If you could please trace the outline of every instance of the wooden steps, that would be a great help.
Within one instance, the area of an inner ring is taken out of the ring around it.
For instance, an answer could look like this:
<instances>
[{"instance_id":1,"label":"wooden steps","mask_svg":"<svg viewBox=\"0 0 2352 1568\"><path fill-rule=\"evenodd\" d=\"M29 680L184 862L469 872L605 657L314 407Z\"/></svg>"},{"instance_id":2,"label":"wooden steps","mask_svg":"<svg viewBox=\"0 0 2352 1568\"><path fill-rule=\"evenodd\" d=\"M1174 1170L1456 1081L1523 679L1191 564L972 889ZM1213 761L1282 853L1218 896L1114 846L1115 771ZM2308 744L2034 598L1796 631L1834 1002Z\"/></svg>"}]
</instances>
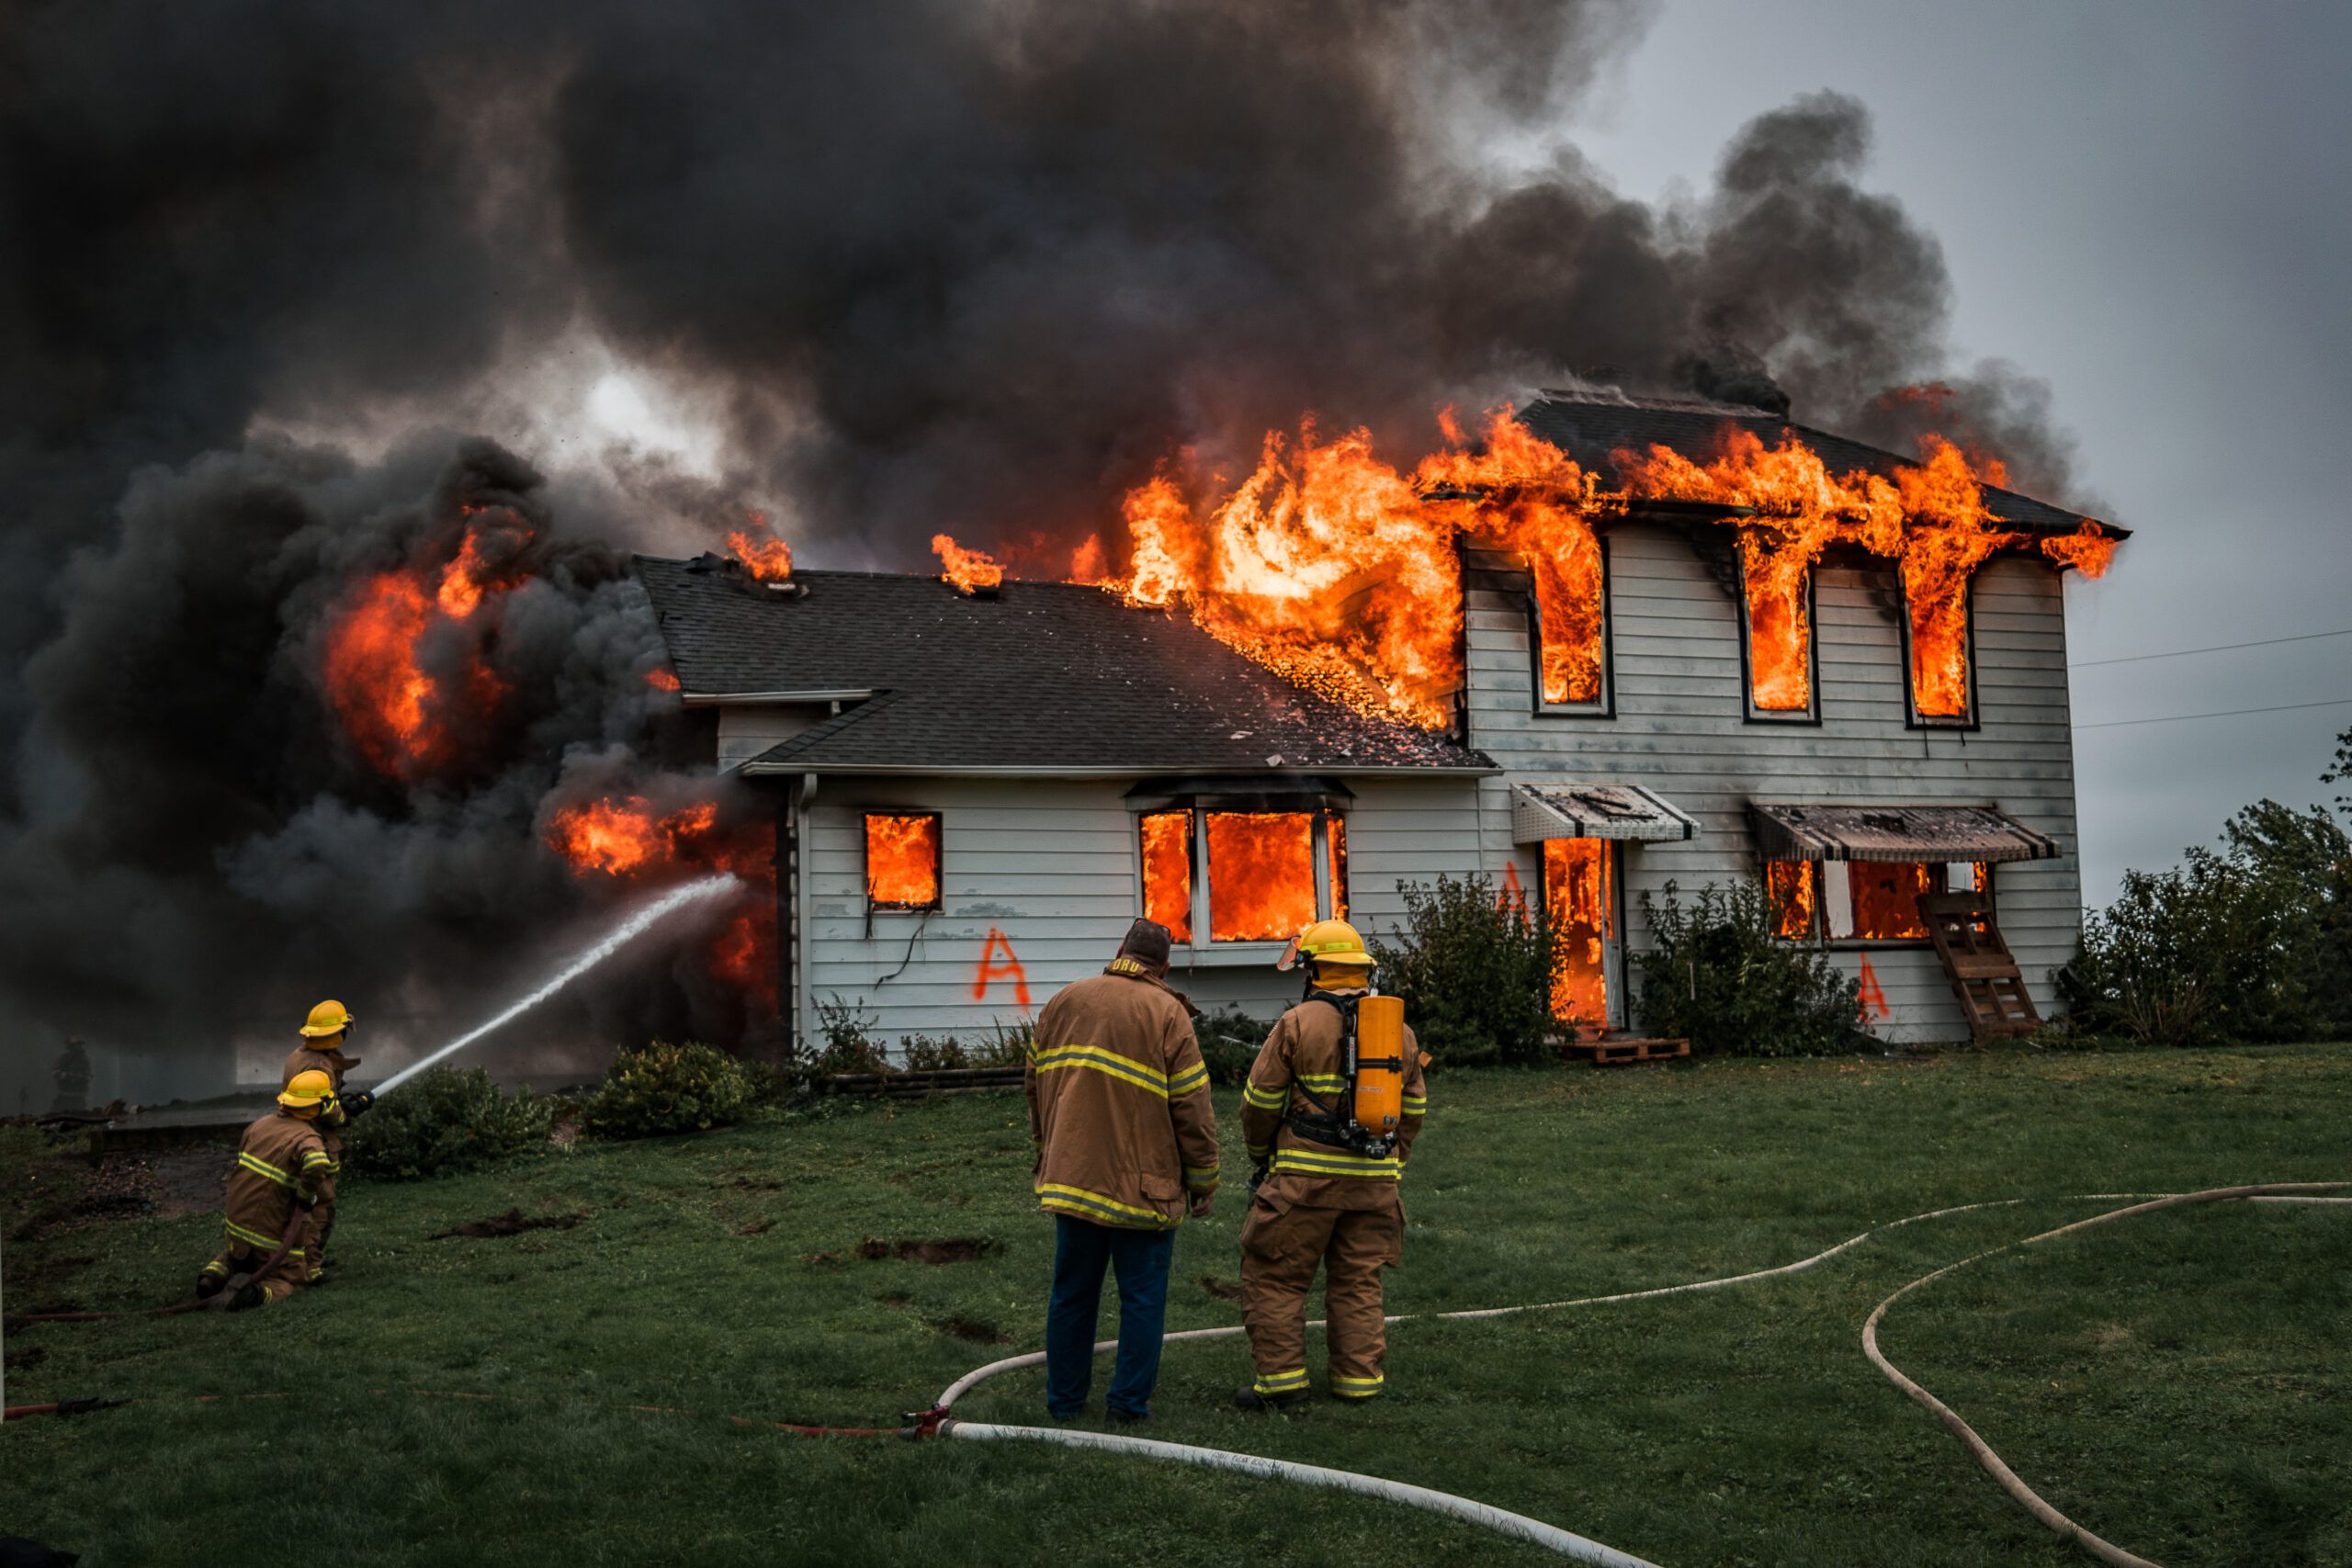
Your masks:
<instances>
[{"instance_id":1,"label":"wooden steps","mask_svg":"<svg viewBox=\"0 0 2352 1568\"><path fill-rule=\"evenodd\" d=\"M2042 1022L2023 982L2020 970L1994 921L1989 901L1979 894L1948 893L1922 896L1917 902L1932 943L1954 988L1975 1039L2024 1036L2038 1031Z\"/></svg>"}]
</instances>

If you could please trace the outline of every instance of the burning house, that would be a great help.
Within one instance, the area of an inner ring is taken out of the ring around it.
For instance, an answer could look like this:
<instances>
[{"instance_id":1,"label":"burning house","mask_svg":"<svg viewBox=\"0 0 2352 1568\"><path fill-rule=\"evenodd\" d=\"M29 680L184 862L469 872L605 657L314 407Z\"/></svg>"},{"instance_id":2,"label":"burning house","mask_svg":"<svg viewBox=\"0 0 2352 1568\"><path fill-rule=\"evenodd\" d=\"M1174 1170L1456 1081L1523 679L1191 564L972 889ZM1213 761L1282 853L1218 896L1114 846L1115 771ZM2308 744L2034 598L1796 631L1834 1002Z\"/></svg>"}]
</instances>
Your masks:
<instances>
[{"instance_id":1,"label":"burning house","mask_svg":"<svg viewBox=\"0 0 2352 1568\"><path fill-rule=\"evenodd\" d=\"M1199 505L1166 473L1127 498L1127 574L1110 579L1100 540L1086 541L1064 581L1023 581L942 535L943 577L793 571L786 554L739 538L735 556L636 561L710 767L772 794L776 827L774 963L782 1033L806 1037L823 1004L862 1004L883 1034L985 1034L1099 965L1132 917L1148 913L1176 933L1178 981L1200 1001L1272 1012L1292 987L1271 963L1302 924L1336 914L1384 931L1402 917L1397 884L1476 871L1540 908L1562 940L1555 1011L1586 1030L1632 1026L1626 953L1643 945L1642 898L1742 876L1761 879L1784 939L1821 944L1860 982L1866 1021L1894 1042L1965 1038L1973 1017L1929 932L1935 898L1965 895L1964 932L2008 945L2033 1003L2049 1011L2048 972L2074 953L2080 918L2062 574L2101 572L2120 532L2003 489L1998 466L1936 442L1916 461L1796 425L1761 409L1586 392L1548 394L1403 474L1378 462L1363 437L1270 439L1258 473Z\"/></svg>"}]
</instances>

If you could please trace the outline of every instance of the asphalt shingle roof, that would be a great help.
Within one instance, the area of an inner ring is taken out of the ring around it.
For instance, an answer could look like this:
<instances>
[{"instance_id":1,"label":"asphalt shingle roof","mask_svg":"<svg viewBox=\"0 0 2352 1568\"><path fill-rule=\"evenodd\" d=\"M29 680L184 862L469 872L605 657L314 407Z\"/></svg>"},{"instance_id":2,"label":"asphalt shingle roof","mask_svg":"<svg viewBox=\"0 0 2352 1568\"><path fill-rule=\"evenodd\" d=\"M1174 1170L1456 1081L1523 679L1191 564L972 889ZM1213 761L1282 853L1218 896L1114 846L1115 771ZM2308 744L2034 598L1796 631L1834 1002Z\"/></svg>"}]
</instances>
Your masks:
<instances>
[{"instance_id":1,"label":"asphalt shingle roof","mask_svg":"<svg viewBox=\"0 0 2352 1568\"><path fill-rule=\"evenodd\" d=\"M1491 761L1441 734L1374 719L1286 681L1211 637L1181 615L1134 608L1096 587L1009 580L997 598L967 598L934 577L820 571L796 573L801 595L773 594L717 556L690 562L639 556L635 563L686 694L874 690L876 695L752 759L752 764L797 772L851 769L1093 769L1150 773L1272 773L1400 769L1495 770Z\"/></svg>"},{"instance_id":2,"label":"asphalt shingle roof","mask_svg":"<svg viewBox=\"0 0 2352 1568\"><path fill-rule=\"evenodd\" d=\"M1616 471L1611 454L1621 447L1641 450L1656 443L1702 463L1715 453L1725 428L1742 428L1773 446L1789 432L1812 447L1836 474L1860 468L1890 477L1896 465L1916 465L1917 460L1803 425L1768 412L1663 400L1591 400L1549 392L1518 411L1518 417L1533 432L1564 449L1588 469L1609 475ZM2073 533L2087 518L2006 489L1985 488L1986 503L1996 515L2021 528ZM2129 532L2110 525L2102 525L2120 537Z\"/></svg>"}]
</instances>

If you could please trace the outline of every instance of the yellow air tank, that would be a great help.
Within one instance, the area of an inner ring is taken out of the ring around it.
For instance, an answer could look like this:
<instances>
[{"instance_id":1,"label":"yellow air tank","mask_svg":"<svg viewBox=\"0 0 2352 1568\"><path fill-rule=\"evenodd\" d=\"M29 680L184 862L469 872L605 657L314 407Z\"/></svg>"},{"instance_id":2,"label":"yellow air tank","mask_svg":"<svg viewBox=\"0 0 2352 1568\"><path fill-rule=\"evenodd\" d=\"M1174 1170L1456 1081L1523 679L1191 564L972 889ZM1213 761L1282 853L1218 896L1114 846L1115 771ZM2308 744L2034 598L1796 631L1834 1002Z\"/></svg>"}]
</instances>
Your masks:
<instances>
[{"instance_id":1,"label":"yellow air tank","mask_svg":"<svg viewBox=\"0 0 2352 1568\"><path fill-rule=\"evenodd\" d=\"M1400 997L1369 996L1358 1002L1356 1010L1358 1062L1353 1113L1358 1123L1374 1135L1396 1133L1401 1122L1405 1060L1404 1041L1404 1005Z\"/></svg>"}]
</instances>

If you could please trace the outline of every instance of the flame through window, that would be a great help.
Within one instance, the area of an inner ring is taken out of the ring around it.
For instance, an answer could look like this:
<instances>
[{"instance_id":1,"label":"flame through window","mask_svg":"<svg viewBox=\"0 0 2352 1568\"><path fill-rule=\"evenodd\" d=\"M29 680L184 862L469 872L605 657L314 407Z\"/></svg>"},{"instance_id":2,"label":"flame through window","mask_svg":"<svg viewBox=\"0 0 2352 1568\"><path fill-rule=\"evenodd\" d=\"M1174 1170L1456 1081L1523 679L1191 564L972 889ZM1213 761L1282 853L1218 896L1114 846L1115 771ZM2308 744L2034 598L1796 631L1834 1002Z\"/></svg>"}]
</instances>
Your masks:
<instances>
[{"instance_id":1,"label":"flame through window","mask_svg":"<svg viewBox=\"0 0 2352 1568\"><path fill-rule=\"evenodd\" d=\"M1765 548L1753 530L1743 536L1741 546L1746 609L1750 706L1760 714L1809 714L1813 705L1812 643L1809 595L1811 573L1804 557Z\"/></svg>"},{"instance_id":2,"label":"flame through window","mask_svg":"<svg viewBox=\"0 0 2352 1568\"><path fill-rule=\"evenodd\" d=\"M926 909L938 908L941 899L941 819L937 814L867 814L865 818L867 897L876 908Z\"/></svg>"},{"instance_id":3,"label":"flame through window","mask_svg":"<svg viewBox=\"0 0 2352 1568\"><path fill-rule=\"evenodd\" d=\"M1195 942L1196 883L1204 871L1197 850L1205 848L1206 923L1211 942L1286 940L1319 918L1345 918L1349 907L1345 824L1337 815L1318 811L1271 812L1208 810L1148 811L1138 818L1144 915L1168 927L1177 942Z\"/></svg>"},{"instance_id":4,"label":"flame through window","mask_svg":"<svg viewBox=\"0 0 2352 1568\"><path fill-rule=\"evenodd\" d=\"M1799 941L1817 936L1835 941L1924 942L1928 931L1917 903L1922 895L1968 890L1989 897L1992 885L1990 865L1981 863L1898 862L1773 862L1765 866L1765 888L1775 935Z\"/></svg>"}]
</instances>

